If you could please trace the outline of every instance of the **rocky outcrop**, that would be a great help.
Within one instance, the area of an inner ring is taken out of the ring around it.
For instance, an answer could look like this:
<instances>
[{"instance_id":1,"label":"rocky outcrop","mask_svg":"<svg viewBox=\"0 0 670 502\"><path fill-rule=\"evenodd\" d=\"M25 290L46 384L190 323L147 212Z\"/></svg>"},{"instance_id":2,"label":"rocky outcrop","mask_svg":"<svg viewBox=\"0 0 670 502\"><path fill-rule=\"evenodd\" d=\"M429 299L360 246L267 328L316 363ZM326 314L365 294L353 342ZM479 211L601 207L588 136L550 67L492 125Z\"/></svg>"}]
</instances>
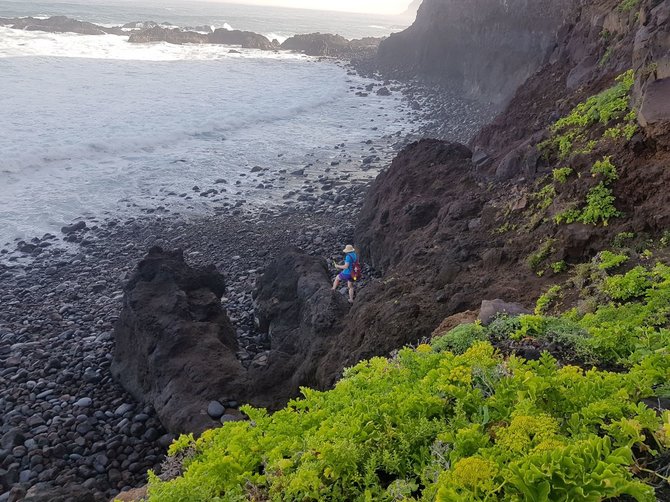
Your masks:
<instances>
[{"instance_id":1,"label":"rocky outcrop","mask_svg":"<svg viewBox=\"0 0 670 502\"><path fill-rule=\"evenodd\" d=\"M422 0L412 0L411 4L410 4L406 10L402 15L402 17L415 19L413 18L415 18L420 7L422 3Z\"/></svg>"},{"instance_id":2,"label":"rocky outcrop","mask_svg":"<svg viewBox=\"0 0 670 502\"><path fill-rule=\"evenodd\" d=\"M220 303L225 288L224 279L213 267L203 270L193 269L185 263L181 252L167 252L154 247L140 264L125 290L124 307L114 331L115 347L111 370L113 375L138 400L152 404L164 426L171 432L201 432L218 424L207 415L208 404L225 396L234 396L245 389L244 370L236 356L237 346L236 333Z\"/></svg>"},{"instance_id":3,"label":"rocky outcrop","mask_svg":"<svg viewBox=\"0 0 670 502\"><path fill-rule=\"evenodd\" d=\"M635 37L633 56L633 67L636 71L635 97L639 108L638 118L640 123L651 136L663 142L666 146L670 146L670 1L666 0L657 5L647 3L640 9L640 20L641 26Z\"/></svg>"},{"instance_id":4,"label":"rocky outcrop","mask_svg":"<svg viewBox=\"0 0 670 502\"><path fill-rule=\"evenodd\" d=\"M339 361L331 363L335 347L348 347L350 342L340 336L349 308L347 300L340 294L331 290L331 278L324 260L304 254L296 249L288 249L269 265L258 282L255 294L256 316L259 330L270 335L272 349L263 365L252 365L249 371L251 386L250 401L255 404L274 407L297 395L300 387L305 386L323 389L332 383L333 375L330 370L339 365Z\"/></svg>"},{"instance_id":5,"label":"rocky outcrop","mask_svg":"<svg viewBox=\"0 0 670 502\"><path fill-rule=\"evenodd\" d=\"M382 39L378 38L370 37L352 40L350 41L340 35L314 33L310 34L300 34L289 38L281 45L281 49L299 52L312 56L321 57L328 57L345 58L350 59L371 57L375 55L378 47Z\"/></svg>"},{"instance_id":6,"label":"rocky outcrop","mask_svg":"<svg viewBox=\"0 0 670 502\"><path fill-rule=\"evenodd\" d=\"M141 43L164 42L180 45L183 44L203 44L210 43L208 35L191 31L184 31L178 28L167 28L159 26L152 26L131 34L128 41L131 43Z\"/></svg>"},{"instance_id":7,"label":"rocky outcrop","mask_svg":"<svg viewBox=\"0 0 670 502\"><path fill-rule=\"evenodd\" d=\"M425 76L460 89L465 94L481 100L504 104L510 99L518 87L544 63L548 60L556 44L560 29L574 20L576 0L475 0L467 2L456 0L424 0L413 25L405 31L392 35L380 44L377 61L381 69L399 76Z\"/></svg>"},{"instance_id":8,"label":"rocky outcrop","mask_svg":"<svg viewBox=\"0 0 670 502\"><path fill-rule=\"evenodd\" d=\"M198 31L190 31L177 28L167 28L159 26L152 26L132 34L129 38L129 42L134 43L166 42L173 44L216 44L240 46L244 48L267 50L271 50L277 48L266 37L252 32L235 30L218 29L210 33Z\"/></svg>"},{"instance_id":9,"label":"rocky outcrop","mask_svg":"<svg viewBox=\"0 0 670 502\"><path fill-rule=\"evenodd\" d=\"M111 34L120 35L124 32L118 27L109 28L97 25L92 23L80 21L63 16L53 16L47 19L39 19L31 17L10 19L0 18L0 25L5 25L15 29L19 29L31 31L42 31L56 33L74 33L88 35L100 35Z\"/></svg>"},{"instance_id":10,"label":"rocky outcrop","mask_svg":"<svg viewBox=\"0 0 670 502\"><path fill-rule=\"evenodd\" d=\"M410 145L395 158L390 168L379 176L370 188L357 225L355 241L362 248L364 260L383 273L383 278L362 289L346 322L343 337L350 344L331 357L347 366L367 357L386 354L398 348L431 336L436 327L448 316L465 310L478 308L482 298L513 298L517 301L529 302L538 289L538 279L520 274L517 267L523 251L505 247L505 240L490 231L496 212L490 200L490 196L473 163L471 151L463 145L433 140L424 140Z\"/></svg>"},{"instance_id":11,"label":"rocky outcrop","mask_svg":"<svg viewBox=\"0 0 670 502\"><path fill-rule=\"evenodd\" d=\"M61 487L43 483L38 483L27 491L25 497L14 499L17 500L22 500L25 502L94 502L95 498L93 492L76 485L69 485L65 487Z\"/></svg>"},{"instance_id":12,"label":"rocky outcrop","mask_svg":"<svg viewBox=\"0 0 670 502\"><path fill-rule=\"evenodd\" d=\"M236 30L227 30L219 28L209 35L210 43L229 45L238 45L244 48L267 50L271 50L276 48L266 37L252 32Z\"/></svg>"}]
</instances>

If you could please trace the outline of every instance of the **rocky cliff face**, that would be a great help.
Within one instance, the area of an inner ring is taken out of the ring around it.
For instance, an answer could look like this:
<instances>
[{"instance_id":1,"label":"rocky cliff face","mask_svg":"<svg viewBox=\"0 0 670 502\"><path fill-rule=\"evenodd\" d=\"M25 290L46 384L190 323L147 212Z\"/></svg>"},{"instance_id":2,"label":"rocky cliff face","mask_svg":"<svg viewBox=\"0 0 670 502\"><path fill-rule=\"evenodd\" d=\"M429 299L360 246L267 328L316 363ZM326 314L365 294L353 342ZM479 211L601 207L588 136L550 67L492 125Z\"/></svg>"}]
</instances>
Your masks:
<instances>
[{"instance_id":1,"label":"rocky cliff face","mask_svg":"<svg viewBox=\"0 0 670 502\"><path fill-rule=\"evenodd\" d=\"M473 0L466 2L458 0L424 0L419 10L415 23L405 31L391 36L379 46L378 63L385 71L405 76L421 75L458 87L466 94L475 98L501 104L506 103L520 85L548 59L556 44L559 32L567 23L574 21L576 0Z\"/></svg>"},{"instance_id":2,"label":"rocky cliff face","mask_svg":"<svg viewBox=\"0 0 670 502\"><path fill-rule=\"evenodd\" d=\"M360 294L367 303L353 308L348 328L351 338L394 337L401 343L415 342L427 333L430 322L474 306L481 300L499 297L529 305L551 284L552 271L538 274L529 264L539 257L551 263L583 263L611 245L613 237L623 232L658 236L670 222L666 184L670 182L668 171L670 124L669 45L670 1L644 1L623 9L619 0L601 0L574 6L574 22L565 25L547 46L546 61L521 85L504 111L472 140L470 148L427 140L408 146L371 187L355 234L366 258L385 274L382 280ZM596 122L592 129L582 131L595 145L581 151L575 147L563 160L542 154L541 145L552 133L548 127L583 101L616 84L615 78L631 68L635 69L635 84L631 100L637 107L639 127L631 137L608 141L603 132L613 124ZM571 201L583 201L595 183L591 167L606 156L618 168L618 177L611 190L620 216L606 224L556 224L553 218ZM395 40L415 40L406 49L418 53L417 63L429 64L428 54L436 54L434 42L441 26L451 27L454 21L436 17L452 9L455 16L465 16L469 7L426 0L414 27ZM527 29L529 16L541 19L540 6L511 1L517 19L500 18L511 32L512 41ZM485 61L498 51L495 46L475 49L463 46L464 41L451 40L475 61ZM552 171L567 165L580 174L564 185L551 186ZM490 84L504 82L503 71L494 64L489 68ZM546 187L556 191L540 205L537 192ZM500 7L503 3L474 1L466 6ZM565 10L553 11L562 2L544 6L557 20ZM550 242L544 254L538 252L544 242ZM540 30L529 34L529 41L538 33L550 33ZM550 19L536 25L550 27ZM466 82L465 71L458 74Z\"/></svg>"}]
</instances>

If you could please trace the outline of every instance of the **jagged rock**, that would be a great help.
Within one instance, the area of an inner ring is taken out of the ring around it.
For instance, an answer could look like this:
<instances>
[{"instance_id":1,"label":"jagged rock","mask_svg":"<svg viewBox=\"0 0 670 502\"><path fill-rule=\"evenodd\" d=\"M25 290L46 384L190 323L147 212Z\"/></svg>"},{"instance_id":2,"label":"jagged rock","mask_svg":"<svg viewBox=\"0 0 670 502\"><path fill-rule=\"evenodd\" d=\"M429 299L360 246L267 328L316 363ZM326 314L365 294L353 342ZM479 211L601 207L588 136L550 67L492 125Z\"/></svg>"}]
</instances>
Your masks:
<instances>
[{"instance_id":1,"label":"jagged rock","mask_svg":"<svg viewBox=\"0 0 670 502\"><path fill-rule=\"evenodd\" d=\"M97 25L92 23L80 21L63 16L53 16L46 19L39 19L31 17L8 19L1 19L0 24L5 25L11 25L12 28L33 31L42 31L56 33L75 33L87 35L100 35L111 34L120 35L124 32L118 27L109 28Z\"/></svg>"},{"instance_id":2,"label":"jagged rock","mask_svg":"<svg viewBox=\"0 0 670 502\"><path fill-rule=\"evenodd\" d=\"M86 228L86 224L84 221L80 221L72 225L61 227L61 232L67 235L71 234L78 231L82 230Z\"/></svg>"},{"instance_id":3,"label":"jagged rock","mask_svg":"<svg viewBox=\"0 0 670 502\"><path fill-rule=\"evenodd\" d=\"M670 145L670 1L644 3L640 13L641 25L635 37L633 53L633 67L636 71L636 79L634 91L634 97L639 106L638 121L649 135L666 146Z\"/></svg>"},{"instance_id":4,"label":"jagged rock","mask_svg":"<svg viewBox=\"0 0 670 502\"><path fill-rule=\"evenodd\" d=\"M252 389L251 396L254 403L270 405L283 402L296 394L301 386L324 388L332 383L332 374L327 370L333 366L327 363L335 346L348 346L348 341L340 335L349 306L345 296L331 290L331 278L324 260L301 253L298 249L292 248L285 251L269 266L258 282L254 296L256 321L259 330L270 335L272 348L265 366L251 367L249 373Z\"/></svg>"},{"instance_id":5,"label":"jagged rock","mask_svg":"<svg viewBox=\"0 0 670 502\"><path fill-rule=\"evenodd\" d=\"M215 30L212 34L208 35L209 43L229 45L238 45L244 48L268 50L271 50L275 48L271 42L266 37L249 31L229 30L220 28Z\"/></svg>"},{"instance_id":6,"label":"jagged rock","mask_svg":"<svg viewBox=\"0 0 670 502\"><path fill-rule=\"evenodd\" d=\"M94 494L90 491L82 487L75 485L69 485L65 487L54 486L46 483L38 483L28 490L23 502L95 502Z\"/></svg>"},{"instance_id":7,"label":"jagged rock","mask_svg":"<svg viewBox=\"0 0 670 502\"><path fill-rule=\"evenodd\" d=\"M478 320L481 321L483 325L488 325L497 315L504 314L512 316L523 314L530 314L533 312L519 304L506 302L499 299L487 300L482 301L478 316Z\"/></svg>"},{"instance_id":8,"label":"jagged rock","mask_svg":"<svg viewBox=\"0 0 670 502\"><path fill-rule=\"evenodd\" d=\"M281 44L281 49L300 52L313 56L337 57L344 58L361 57L375 54L381 39L370 37L350 41L339 35L315 33L310 34L301 34L290 37L285 42Z\"/></svg>"},{"instance_id":9,"label":"jagged rock","mask_svg":"<svg viewBox=\"0 0 670 502\"><path fill-rule=\"evenodd\" d=\"M271 42L264 36L252 32L236 30L217 29L213 32L207 32L183 30L178 28L169 28L158 26L152 26L132 34L129 38L129 43L138 43L165 42L173 44L208 44L238 45L244 48L271 50L275 48Z\"/></svg>"},{"instance_id":10,"label":"jagged rock","mask_svg":"<svg viewBox=\"0 0 670 502\"><path fill-rule=\"evenodd\" d=\"M131 34L128 41L131 43L140 43L163 42L180 45L181 44L201 44L210 43L208 35L191 31L185 31L178 28L167 28L159 26L152 26Z\"/></svg>"},{"instance_id":11,"label":"jagged rock","mask_svg":"<svg viewBox=\"0 0 670 502\"><path fill-rule=\"evenodd\" d=\"M173 433L200 432L217 424L207 413L208 404L222 395L234 395L245 390L244 371L235 354L238 349L235 331L220 303L225 287L224 278L212 267L203 270L195 269L185 263L181 251L167 252L154 247L139 265L125 289L124 307L114 331L115 349L111 370L113 375L138 400L152 404L166 429Z\"/></svg>"},{"instance_id":12,"label":"jagged rock","mask_svg":"<svg viewBox=\"0 0 670 502\"><path fill-rule=\"evenodd\" d=\"M537 165L541 155L537 148L528 142L525 142L510 152L501 160L496 169L495 174L496 179L504 181L523 176L531 176L535 174L537 170Z\"/></svg>"},{"instance_id":13,"label":"jagged rock","mask_svg":"<svg viewBox=\"0 0 670 502\"><path fill-rule=\"evenodd\" d=\"M560 27L573 20L575 0L541 0L530 2L526 0L475 0L468 2L456 0L424 0L413 25L404 31L393 34L379 45L377 60L383 70L405 76L421 75L439 79L478 99L504 104L512 97L517 88L545 62L556 44Z\"/></svg>"}]
</instances>

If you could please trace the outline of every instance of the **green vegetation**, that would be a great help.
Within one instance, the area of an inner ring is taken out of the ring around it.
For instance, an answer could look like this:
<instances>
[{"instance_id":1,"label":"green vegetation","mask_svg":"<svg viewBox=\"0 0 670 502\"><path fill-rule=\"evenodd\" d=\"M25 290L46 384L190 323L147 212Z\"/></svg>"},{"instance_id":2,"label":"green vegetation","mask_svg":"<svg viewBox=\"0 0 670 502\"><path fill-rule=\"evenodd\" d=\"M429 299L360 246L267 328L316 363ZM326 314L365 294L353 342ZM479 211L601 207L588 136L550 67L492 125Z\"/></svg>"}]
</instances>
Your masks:
<instances>
[{"instance_id":1,"label":"green vegetation","mask_svg":"<svg viewBox=\"0 0 670 502\"><path fill-rule=\"evenodd\" d=\"M629 260L628 256L624 254L616 254L607 250L600 253L599 257L599 261L598 268L601 270L607 270L618 267Z\"/></svg>"},{"instance_id":2,"label":"green vegetation","mask_svg":"<svg viewBox=\"0 0 670 502\"><path fill-rule=\"evenodd\" d=\"M555 251L554 246L555 240L552 239L548 239L542 242L536 251L528 257L527 262L528 265L532 270L537 272L541 264Z\"/></svg>"},{"instance_id":3,"label":"green vegetation","mask_svg":"<svg viewBox=\"0 0 670 502\"><path fill-rule=\"evenodd\" d=\"M562 183L566 183L569 176L573 173L573 169L569 167L562 167L564 168L553 169L553 178L555 182Z\"/></svg>"},{"instance_id":4,"label":"green vegetation","mask_svg":"<svg viewBox=\"0 0 670 502\"><path fill-rule=\"evenodd\" d=\"M612 242L613 247L618 248L623 248L627 242L635 238L635 233L631 232L621 232L615 236Z\"/></svg>"},{"instance_id":5,"label":"green vegetation","mask_svg":"<svg viewBox=\"0 0 670 502\"><path fill-rule=\"evenodd\" d=\"M615 120L620 121L624 120L632 124L630 106L630 92L634 83L634 74L632 70L619 76L614 86L576 106L567 116L560 119L550 128L551 137L537 146L546 153L556 152L559 159L563 160L575 154L589 154L598 146L598 141L587 138L588 129L597 124L606 125ZM632 135L629 128L626 133Z\"/></svg>"},{"instance_id":6,"label":"green vegetation","mask_svg":"<svg viewBox=\"0 0 670 502\"><path fill-rule=\"evenodd\" d=\"M561 260L561 261L554 262L551 266L552 271L556 274L559 274L566 271L568 269L568 265L565 261Z\"/></svg>"},{"instance_id":7,"label":"green vegetation","mask_svg":"<svg viewBox=\"0 0 670 502\"><path fill-rule=\"evenodd\" d=\"M617 7L617 9L621 12L630 12L638 8L639 6L640 0L621 0L621 1Z\"/></svg>"},{"instance_id":8,"label":"green vegetation","mask_svg":"<svg viewBox=\"0 0 670 502\"><path fill-rule=\"evenodd\" d=\"M588 192L587 197L587 205L582 211L578 219L581 223L597 225L599 222L606 226L610 219L620 216L620 212L615 208L614 204L615 198L612 194L611 190L602 181Z\"/></svg>"},{"instance_id":9,"label":"green vegetation","mask_svg":"<svg viewBox=\"0 0 670 502\"><path fill-rule=\"evenodd\" d=\"M596 161L592 167L591 172L594 177L599 175L603 178L605 182L610 183L618 179L618 173L616 167L612 164L610 156L602 158L602 160Z\"/></svg>"},{"instance_id":10,"label":"green vegetation","mask_svg":"<svg viewBox=\"0 0 670 502\"><path fill-rule=\"evenodd\" d=\"M475 341L482 341L487 339L486 332L484 328L477 322L472 324L465 324L458 326L446 334L435 341L433 345L434 350L439 351L450 351L456 354L461 354L467 351L468 348L472 346Z\"/></svg>"},{"instance_id":11,"label":"green vegetation","mask_svg":"<svg viewBox=\"0 0 670 502\"><path fill-rule=\"evenodd\" d=\"M547 292L540 296L540 297L537 301L535 309L535 314L538 315L545 314L550 306L559 296L562 289L560 285L553 285Z\"/></svg>"},{"instance_id":12,"label":"green vegetation","mask_svg":"<svg viewBox=\"0 0 670 502\"><path fill-rule=\"evenodd\" d=\"M670 412L659 415L640 402L647 397L670 394L670 329L670 267L659 264L651 268L637 267L625 274L611 276L594 266L600 281L596 286L607 299L589 313L581 314L574 310L555 318L540 315L561 290L553 287L538 302L537 315L496 318L487 328L476 323L460 326L427 345L402 350L392 359L374 358L349 369L333 390L325 392L303 389L303 398L292 401L286 408L272 415L261 409L243 407L250 421L225 424L222 428L207 432L198 440L185 435L170 447L170 456L183 459L183 475L167 483L150 474L150 501L193 501L298 500L367 501L602 500L619 497L623 500L655 501L653 484L666 479L660 471L670 446ZM530 338L560 345L588 364L623 366L625 371L586 370L560 363L546 352L536 361L502 357L492 346L503 340L525 340ZM602 254L593 264L618 259Z\"/></svg>"}]
</instances>

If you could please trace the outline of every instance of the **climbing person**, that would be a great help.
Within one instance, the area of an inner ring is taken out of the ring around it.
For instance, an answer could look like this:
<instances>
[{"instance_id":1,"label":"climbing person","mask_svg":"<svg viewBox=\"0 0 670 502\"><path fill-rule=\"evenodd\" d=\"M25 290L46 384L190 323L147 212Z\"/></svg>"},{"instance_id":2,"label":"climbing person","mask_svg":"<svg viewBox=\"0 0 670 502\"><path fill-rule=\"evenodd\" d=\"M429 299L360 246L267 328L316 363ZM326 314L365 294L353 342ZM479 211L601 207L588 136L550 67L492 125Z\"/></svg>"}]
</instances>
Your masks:
<instances>
[{"instance_id":1,"label":"climbing person","mask_svg":"<svg viewBox=\"0 0 670 502\"><path fill-rule=\"evenodd\" d=\"M345 254L345 259L344 264L341 265L335 262L334 264L337 269L342 271L335 278L332 289L336 291L341 281L346 281L347 283L349 295L349 303L353 303L354 299L354 284L360 277L360 265L355 248L351 245L347 245L343 251Z\"/></svg>"}]
</instances>

